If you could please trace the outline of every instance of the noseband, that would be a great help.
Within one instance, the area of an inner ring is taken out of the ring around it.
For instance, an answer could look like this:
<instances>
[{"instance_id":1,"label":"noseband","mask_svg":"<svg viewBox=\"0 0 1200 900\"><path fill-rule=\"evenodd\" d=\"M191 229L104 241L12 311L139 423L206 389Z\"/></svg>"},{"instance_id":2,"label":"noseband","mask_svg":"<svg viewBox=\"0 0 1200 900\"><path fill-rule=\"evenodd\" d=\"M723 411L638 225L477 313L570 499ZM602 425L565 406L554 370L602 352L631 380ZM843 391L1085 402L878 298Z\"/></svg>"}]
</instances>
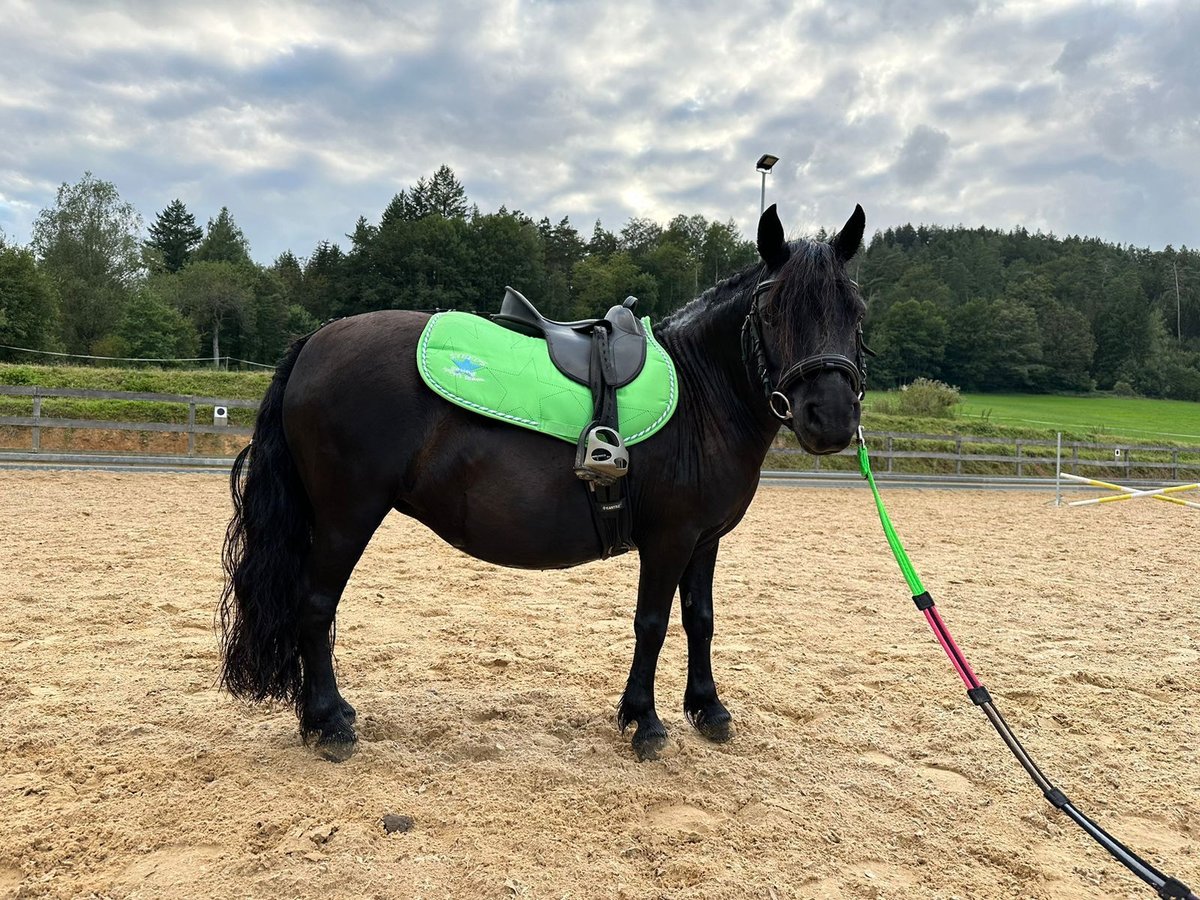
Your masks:
<instances>
[{"instance_id":1,"label":"noseband","mask_svg":"<svg viewBox=\"0 0 1200 900\"><path fill-rule=\"evenodd\" d=\"M776 279L768 279L758 283L752 293L750 308L743 325L742 334L743 357L749 369L756 374L761 383L771 412L784 423L793 419L793 413L787 393L794 385L828 371L839 372L847 377L860 402L865 394L866 382L865 357L876 355L865 345L861 322L856 329L856 358L852 360L844 355L830 353L807 356L786 369L773 386L763 341L760 310L761 296L774 286Z\"/></svg>"}]
</instances>

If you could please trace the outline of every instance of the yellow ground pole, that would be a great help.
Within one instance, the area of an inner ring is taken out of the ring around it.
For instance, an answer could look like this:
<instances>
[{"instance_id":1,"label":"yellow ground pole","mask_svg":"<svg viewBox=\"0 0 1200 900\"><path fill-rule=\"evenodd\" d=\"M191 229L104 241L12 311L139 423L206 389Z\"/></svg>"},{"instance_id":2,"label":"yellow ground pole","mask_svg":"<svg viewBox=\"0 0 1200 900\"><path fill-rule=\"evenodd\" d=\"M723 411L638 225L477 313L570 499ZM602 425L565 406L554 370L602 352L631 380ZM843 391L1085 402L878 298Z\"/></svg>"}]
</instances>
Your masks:
<instances>
[{"instance_id":1,"label":"yellow ground pole","mask_svg":"<svg viewBox=\"0 0 1200 900\"><path fill-rule=\"evenodd\" d=\"M1119 492L1115 495L1079 501L1072 501L1068 505L1072 506L1093 505L1147 497L1189 507L1200 509L1200 503L1172 496L1172 494L1196 490L1200 490L1200 483L1196 483L1146 490L1139 490L1107 482L1060 472L1061 477L1069 480Z\"/></svg>"}]
</instances>

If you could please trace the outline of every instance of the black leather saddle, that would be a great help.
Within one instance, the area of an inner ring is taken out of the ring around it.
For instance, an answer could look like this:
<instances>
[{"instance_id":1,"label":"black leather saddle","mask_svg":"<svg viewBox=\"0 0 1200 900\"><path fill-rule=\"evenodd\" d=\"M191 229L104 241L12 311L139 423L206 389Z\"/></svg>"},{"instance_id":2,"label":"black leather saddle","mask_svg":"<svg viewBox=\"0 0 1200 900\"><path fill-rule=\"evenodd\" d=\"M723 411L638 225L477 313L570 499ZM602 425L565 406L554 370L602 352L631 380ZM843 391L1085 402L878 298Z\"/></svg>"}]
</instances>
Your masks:
<instances>
[{"instance_id":1,"label":"black leather saddle","mask_svg":"<svg viewBox=\"0 0 1200 900\"><path fill-rule=\"evenodd\" d=\"M633 312L634 298L630 297L622 304L613 306L602 319L588 319L570 322L558 322L544 318L528 299L511 287L507 287L499 313L492 317L497 323L520 333L545 338L552 361L565 376L585 386L590 386L595 379L591 371L593 336L598 327L607 330L607 354L611 378L607 380L610 387L619 388L633 381L642 370L646 357L646 335L642 323Z\"/></svg>"}]
</instances>

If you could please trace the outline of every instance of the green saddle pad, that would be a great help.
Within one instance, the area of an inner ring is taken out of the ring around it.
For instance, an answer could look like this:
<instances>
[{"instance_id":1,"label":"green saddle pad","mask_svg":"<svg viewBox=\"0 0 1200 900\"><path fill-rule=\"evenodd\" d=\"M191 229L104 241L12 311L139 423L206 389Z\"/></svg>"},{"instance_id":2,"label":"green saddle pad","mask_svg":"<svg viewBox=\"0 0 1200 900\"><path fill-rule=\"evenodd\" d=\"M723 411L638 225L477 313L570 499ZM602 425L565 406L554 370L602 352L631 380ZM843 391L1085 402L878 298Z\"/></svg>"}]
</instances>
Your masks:
<instances>
[{"instance_id":1,"label":"green saddle pad","mask_svg":"<svg viewBox=\"0 0 1200 900\"><path fill-rule=\"evenodd\" d=\"M590 389L562 375L551 360L544 340L514 332L483 317L461 312L437 312L426 324L417 347L417 365L424 382L437 394L465 409L575 443L592 419L593 403ZM635 380L617 391L619 431L627 446L645 440L664 426L677 407L678 389L674 364L652 335L648 319L643 320L647 334L646 363Z\"/></svg>"}]
</instances>

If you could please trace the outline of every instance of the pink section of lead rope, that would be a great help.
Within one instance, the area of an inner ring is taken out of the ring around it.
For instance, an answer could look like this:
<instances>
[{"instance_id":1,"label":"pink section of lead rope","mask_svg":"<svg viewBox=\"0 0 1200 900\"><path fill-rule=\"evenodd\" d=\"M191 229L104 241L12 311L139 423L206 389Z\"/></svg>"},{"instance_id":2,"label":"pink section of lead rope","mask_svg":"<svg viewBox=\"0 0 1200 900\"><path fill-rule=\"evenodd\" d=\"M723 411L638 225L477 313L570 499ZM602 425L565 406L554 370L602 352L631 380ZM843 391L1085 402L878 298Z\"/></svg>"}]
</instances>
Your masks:
<instances>
[{"instance_id":1,"label":"pink section of lead rope","mask_svg":"<svg viewBox=\"0 0 1200 900\"><path fill-rule=\"evenodd\" d=\"M979 687L980 683L946 627L936 608L932 607L923 611L926 619L940 644L968 689L973 689Z\"/></svg>"}]
</instances>

